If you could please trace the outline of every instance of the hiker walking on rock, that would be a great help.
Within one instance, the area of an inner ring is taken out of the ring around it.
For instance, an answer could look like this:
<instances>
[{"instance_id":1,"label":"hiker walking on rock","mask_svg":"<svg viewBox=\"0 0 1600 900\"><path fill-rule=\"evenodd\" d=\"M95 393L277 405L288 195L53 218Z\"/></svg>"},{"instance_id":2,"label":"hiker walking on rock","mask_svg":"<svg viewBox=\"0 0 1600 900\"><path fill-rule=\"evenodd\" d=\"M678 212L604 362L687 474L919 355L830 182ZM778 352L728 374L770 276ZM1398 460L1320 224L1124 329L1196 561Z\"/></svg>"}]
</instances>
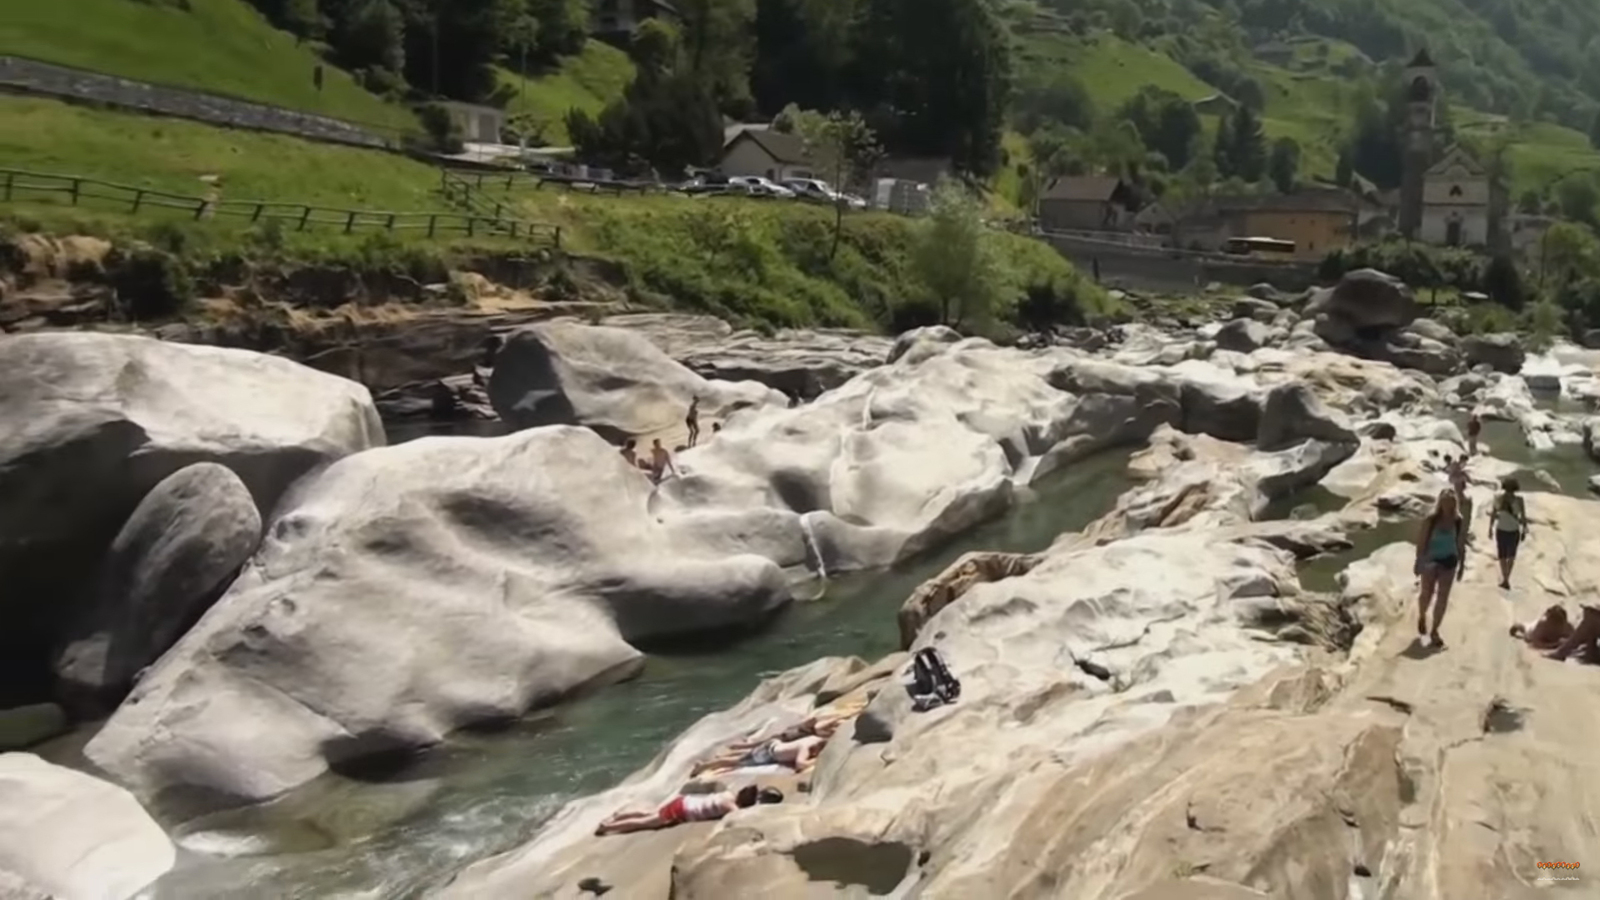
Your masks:
<instances>
[{"instance_id":1,"label":"hiker walking on rock","mask_svg":"<svg viewBox=\"0 0 1600 900\"><path fill-rule=\"evenodd\" d=\"M1420 579L1419 605L1417 626L1419 636L1436 646L1443 647L1439 631L1464 551L1464 527L1459 514L1455 489L1447 489L1439 495L1434 512L1425 520L1416 540L1416 573ZM1434 614L1431 629L1428 624L1428 612L1431 604Z\"/></svg>"}]
</instances>

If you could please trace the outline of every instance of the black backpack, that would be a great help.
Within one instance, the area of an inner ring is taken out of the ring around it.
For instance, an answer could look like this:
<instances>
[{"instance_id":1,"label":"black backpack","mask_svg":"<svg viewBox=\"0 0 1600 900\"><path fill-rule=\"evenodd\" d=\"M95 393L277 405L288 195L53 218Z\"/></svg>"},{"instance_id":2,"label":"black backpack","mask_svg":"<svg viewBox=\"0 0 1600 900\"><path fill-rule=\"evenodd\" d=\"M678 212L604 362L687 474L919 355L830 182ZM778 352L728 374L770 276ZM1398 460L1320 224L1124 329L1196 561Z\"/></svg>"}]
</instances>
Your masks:
<instances>
[{"instance_id":1,"label":"black backpack","mask_svg":"<svg viewBox=\"0 0 1600 900\"><path fill-rule=\"evenodd\" d=\"M960 683L950 672L945 661L936 648L928 647L917 652L913 661L913 682L910 689L914 696L934 696L945 703L952 703L959 697L961 688Z\"/></svg>"}]
</instances>

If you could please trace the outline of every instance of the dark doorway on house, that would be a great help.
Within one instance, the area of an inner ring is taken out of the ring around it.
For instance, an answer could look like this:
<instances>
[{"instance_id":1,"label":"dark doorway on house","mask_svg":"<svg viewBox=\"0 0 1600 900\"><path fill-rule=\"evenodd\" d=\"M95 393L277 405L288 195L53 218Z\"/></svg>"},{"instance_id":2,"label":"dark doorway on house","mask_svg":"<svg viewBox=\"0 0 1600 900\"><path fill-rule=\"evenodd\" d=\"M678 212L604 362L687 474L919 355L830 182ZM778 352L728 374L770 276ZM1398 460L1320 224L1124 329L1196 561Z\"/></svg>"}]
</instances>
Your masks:
<instances>
[{"instance_id":1,"label":"dark doorway on house","mask_svg":"<svg viewBox=\"0 0 1600 900\"><path fill-rule=\"evenodd\" d=\"M1447 223L1446 234L1446 245L1453 247L1459 247L1462 243L1462 222L1459 220L1451 220Z\"/></svg>"}]
</instances>

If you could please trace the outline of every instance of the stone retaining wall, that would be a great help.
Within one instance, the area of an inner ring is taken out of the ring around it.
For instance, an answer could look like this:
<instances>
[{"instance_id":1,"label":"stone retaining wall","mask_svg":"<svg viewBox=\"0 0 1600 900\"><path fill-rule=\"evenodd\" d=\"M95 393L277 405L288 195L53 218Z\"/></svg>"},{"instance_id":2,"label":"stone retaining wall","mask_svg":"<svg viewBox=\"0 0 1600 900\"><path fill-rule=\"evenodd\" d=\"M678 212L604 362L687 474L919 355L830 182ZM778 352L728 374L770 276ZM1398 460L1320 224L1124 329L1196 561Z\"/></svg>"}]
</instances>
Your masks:
<instances>
[{"instance_id":1,"label":"stone retaining wall","mask_svg":"<svg viewBox=\"0 0 1600 900\"><path fill-rule=\"evenodd\" d=\"M1284 291L1297 292L1316 284L1316 267L1310 264L1263 263L1242 259L1237 261L1207 255L1142 248L1096 240L1056 234L1042 238L1086 274L1092 272L1097 260L1102 282L1110 286L1142 291L1167 293L1190 292L1210 282L1239 285L1267 282Z\"/></svg>"},{"instance_id":2,"label":"stone retaining wall","mask_svg":"<svg viewBox=\"0 0 1600 900\"><path fill-rule=\"evenodd\" d=\"M194 120L218 125L289 134L308 139L382 149L398 146L398 135L389 138L365 127L334 118L200 92L168 87L10 56L0 56L0 90L67 100L88 101L115 107Z\"/></svg>"}]
</instances>

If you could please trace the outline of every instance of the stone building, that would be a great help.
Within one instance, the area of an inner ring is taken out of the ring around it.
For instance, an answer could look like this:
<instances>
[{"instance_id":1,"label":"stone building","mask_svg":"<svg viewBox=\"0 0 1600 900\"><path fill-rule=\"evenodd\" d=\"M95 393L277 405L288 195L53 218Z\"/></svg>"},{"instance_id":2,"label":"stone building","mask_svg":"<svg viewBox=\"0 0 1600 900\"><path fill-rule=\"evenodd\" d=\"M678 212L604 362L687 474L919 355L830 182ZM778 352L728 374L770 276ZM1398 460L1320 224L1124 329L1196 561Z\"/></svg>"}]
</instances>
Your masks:
<instances>
[{"instance_id":1,"label":"stone building","mask_svg":"<svg viewBox=\"0 0 1600 900\"><path fill-rule=\"evenodd\" d=\"M1488 170L1461 146L1450 146L1439 158L1435 159L1436 113L1440 93L1436 67L1426 49L1419 50L1404 70L1407 113L1402 145L1404 167L1397 214L1398 228L1403 237L1437 245L1472 247L1486 247L1502 236L1494 218L1505 204L1497 201L1497 189Z\"/></svg>"}]
</instances>

